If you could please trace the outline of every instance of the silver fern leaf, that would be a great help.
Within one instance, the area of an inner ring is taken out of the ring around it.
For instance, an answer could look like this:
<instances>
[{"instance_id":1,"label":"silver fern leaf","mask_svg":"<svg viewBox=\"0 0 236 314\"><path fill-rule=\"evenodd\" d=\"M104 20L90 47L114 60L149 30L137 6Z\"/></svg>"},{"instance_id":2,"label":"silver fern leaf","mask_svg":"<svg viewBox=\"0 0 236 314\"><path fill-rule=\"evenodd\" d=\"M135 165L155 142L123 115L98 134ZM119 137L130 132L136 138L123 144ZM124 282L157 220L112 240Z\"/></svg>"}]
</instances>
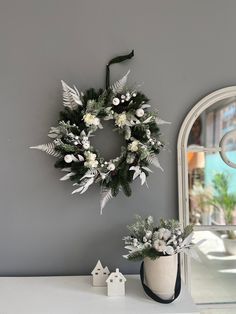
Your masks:
<instances>
[{"instance_id":1,"label":"silver fern leaf","mask_svg":"<svg viewBox=\"0 0 236 314\"><path fill-rule=\"evenodd\" d=\"M75 175L75 173L74 172L70 172L59 179L61 180L59 181L64 181L69 180L71 176Z\"/></svg>"},{"instance_id":2,"label":"silver fern leaf","mask_svg":"<svg viewBox=\"0 0 236 314\"><path fill-rule=\"evenodd\" d=\"M100 214L102 215L103 208L105 207L107 203L113 196L112 197L112 193L111 189L106 188L102 187L101 190L100 208Z\"/></svg>"},{"instance_id":3,"label":"silver fern leaf","mask_svg":"<svg viewBox=\"0 0 236 314\"><path fill-rule=\"evenodd\" d=\"M62 168L61 171L67 172L71 172L71 167L65 167L67 168Z\"/></svg>"},{"instance_id":4,"label":"silver fern leaf","mask_svg":"<svg viewBox=\"0 0 236 314\"><path fill-rule=\"evenodd\" d=\"M124 89L126 85L129 73L130 73L130 69L121 79L117 81L112 85L110 87L114 94L121 93Z\"/></svg>"},{"instance_id":5,"label":"silver fern leaf","mask_svg":"<svg viewBox=\"0 0 236 314\"><path fill-rule=\"evenodd\" d=\"M94 183L94 178L85 178L79 185L79 187L70 194L74 194L79 192L81 194L85 193L89 187L90 185Z\"/></svg>"},{"instance_id":6,"label":"silver fern leaf","mask_svg":"<svg viewBox=\"0 0 236 314\"><path fill-rule=\"evenodd\" d=\"M170 124L172 123L161 119L157 117L156 118L155 120L157 125Z\"/></svg>"},{"instance_id":7,"label":"silver fern leaf","mask_svg":"<svg viewBox=\"0 0 236 314\"><path fill-rule=\"evenodd\" d=\"M84 178L91 178L96 176L98 172L96 169L89 169L81 179L80 178L81 182Z\"/></svg>"},{"instance_id":8,"label":"silver fern leaf","mask_svg":"<svg viewBox=\"0 0 236 314\"><path fill-rule=\"evenodd\" d=\"M142 122L145 124L146 124L150 122L151 122L151 121L153 118L153 116L151 116L149 117Z\"/></svg>"},{"instance_id":9,"label":"silver fern leaf","mask_svg":"<svg viewBox=\"0 0 236 314\"><path fill-rule=\"evenodd\" d=\"M151 164L158 168L159 168L163 171L165 170L161 167L158 157L154 154L150 154L147 158L147 161Z\"/></svg>"},{"instance_id":10,"label":"silver fern leaf","mask_svg":"<svg viewBox=\"0 0 236 314\"><path fill-rule=\"evenodd\" d=\"M72 110L74 110L78 108L78 106L82 106L82 102L80 96L80 95L77 89L73 89L69 86L63 81L61 81L63 90L63 104L64 106L69 108Z\"/></svg>"},{"instance_id":11,"label":"silver fern leaf","mask_svg":"<svg viewBox=\"0 0 236 314\"><path fill-rule=\"evenodd\" d=\"M32 146L29 148L33 149L37 149L47 153L48 154L52 156L57 157L57 158L62 157L62 154L54 148L56 147L54 143L46 143L48 144L44 144L36 146Z\"/></svg>"}]
</instances>

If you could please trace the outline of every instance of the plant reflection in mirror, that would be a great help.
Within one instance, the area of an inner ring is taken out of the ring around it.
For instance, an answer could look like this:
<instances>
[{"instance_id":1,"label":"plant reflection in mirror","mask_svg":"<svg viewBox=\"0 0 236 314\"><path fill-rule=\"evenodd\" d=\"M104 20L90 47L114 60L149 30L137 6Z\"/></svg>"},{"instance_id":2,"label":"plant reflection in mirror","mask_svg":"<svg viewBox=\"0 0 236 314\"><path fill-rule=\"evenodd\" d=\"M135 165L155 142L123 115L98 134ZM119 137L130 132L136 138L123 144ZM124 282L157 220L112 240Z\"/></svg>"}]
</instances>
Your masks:
<instances>
[{"instance_id":1,"label":"plant reflection in mirror","mask_svg":"<svg viewBox=\"0 0 236 314\"><path fill-rule=\"evenodd\" d=\"M210 203L220 210L221 208L223 211L226 225L232 225L233 223L233 214L235 210L236 202L236 193L232 193L229 191L230 177L230 176L224 173L216 173L213 179L213 186L215 193ZM229 239L236 239L236 235L234 231L230 229L227 233Z\"/></svg>"}]
</instances>

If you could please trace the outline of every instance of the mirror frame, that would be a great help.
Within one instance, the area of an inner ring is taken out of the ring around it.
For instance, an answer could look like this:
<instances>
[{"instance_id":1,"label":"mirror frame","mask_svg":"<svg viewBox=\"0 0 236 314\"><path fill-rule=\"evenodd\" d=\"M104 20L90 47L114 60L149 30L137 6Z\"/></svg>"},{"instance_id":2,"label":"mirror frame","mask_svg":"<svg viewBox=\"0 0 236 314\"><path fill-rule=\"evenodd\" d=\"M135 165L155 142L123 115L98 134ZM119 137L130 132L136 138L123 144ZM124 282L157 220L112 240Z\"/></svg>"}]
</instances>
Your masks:
<instances>
[{"instance_id":1,"label":"mirror frame","mask_svg":"<svg viewBox=\"0 0 236 314\"><path fill-rule=\"evenodd\" d=\"M232 97L236 97L236 86L232 86L220 89L206 96L197 103L189 112L185 118L181 126L178 137L177 144L177 161L178 183L178 195L179 217L180 222L184 227L189 224L189 200L188 177L187 150L187 143L192 125L202 112L219 101ZM190 262L189 258L184 254L181 258L181 273L182 279L190 291ZM236 229L236 226L225 226L194 226L194 230L225 230ZM216 151L220 151L220 147Z\"/></svg>"}]
</instances>

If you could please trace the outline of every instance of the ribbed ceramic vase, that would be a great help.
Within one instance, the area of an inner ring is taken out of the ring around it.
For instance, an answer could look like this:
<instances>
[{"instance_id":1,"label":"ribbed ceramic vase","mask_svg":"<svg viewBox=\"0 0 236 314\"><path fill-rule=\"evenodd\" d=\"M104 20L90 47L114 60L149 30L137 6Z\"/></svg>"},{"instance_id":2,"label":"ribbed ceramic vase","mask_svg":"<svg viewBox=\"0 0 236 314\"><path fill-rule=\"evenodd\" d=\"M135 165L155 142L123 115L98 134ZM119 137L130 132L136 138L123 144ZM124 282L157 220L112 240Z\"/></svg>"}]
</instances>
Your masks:
<instances>
[{"instance_id":1,"label":"ribbed ceramic vase","mask_svg":"<svg viewBox=\"0 0 236 314\"><path fill-rule=\"evenodd\" d=\"M178 265L178 258L177 254L167 256L162 256L154 260L147 257L144 260L144 277L145 283L152 291L154 293L164 300L169 300L173 299L175 290L175 286L176 282Z\"/></svg>"}]
</instances>

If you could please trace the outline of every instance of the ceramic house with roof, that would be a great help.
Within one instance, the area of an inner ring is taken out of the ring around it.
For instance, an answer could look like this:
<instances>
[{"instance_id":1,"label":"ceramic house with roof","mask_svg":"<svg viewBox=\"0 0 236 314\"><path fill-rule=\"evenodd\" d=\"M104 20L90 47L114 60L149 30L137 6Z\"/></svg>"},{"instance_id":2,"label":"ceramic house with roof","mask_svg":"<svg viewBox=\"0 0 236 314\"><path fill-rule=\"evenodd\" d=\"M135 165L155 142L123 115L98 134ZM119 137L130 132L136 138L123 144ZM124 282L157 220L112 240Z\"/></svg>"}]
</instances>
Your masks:
<instances>
[{"instance_id":1,"label":"ceramic house with roof","mask_svg":"<svg viewBox=\"0 0 236 314\"><path fill-rule=\"evenodd\" d=\"M117 267L116 272L112 272L106 281L107 285L107 295L110 296L124 296L125 294L125 286L126 278L122 275L124 274L120 273L118 268Z\"/></svg>"},{"instance_id":2,"label":"ceramic house with roof","mask_svg":"<svg viewBox=\"0 0 236 314\"><path fill-rule=\"evenodd\" d=\"M103 287L101 286L106 286L106 281L110 273L110 272L107 266L104 269L100 261L99 259L95 267L91 273L93 277L93 286L98 286Z\"/></svg>"}]
</instances>

